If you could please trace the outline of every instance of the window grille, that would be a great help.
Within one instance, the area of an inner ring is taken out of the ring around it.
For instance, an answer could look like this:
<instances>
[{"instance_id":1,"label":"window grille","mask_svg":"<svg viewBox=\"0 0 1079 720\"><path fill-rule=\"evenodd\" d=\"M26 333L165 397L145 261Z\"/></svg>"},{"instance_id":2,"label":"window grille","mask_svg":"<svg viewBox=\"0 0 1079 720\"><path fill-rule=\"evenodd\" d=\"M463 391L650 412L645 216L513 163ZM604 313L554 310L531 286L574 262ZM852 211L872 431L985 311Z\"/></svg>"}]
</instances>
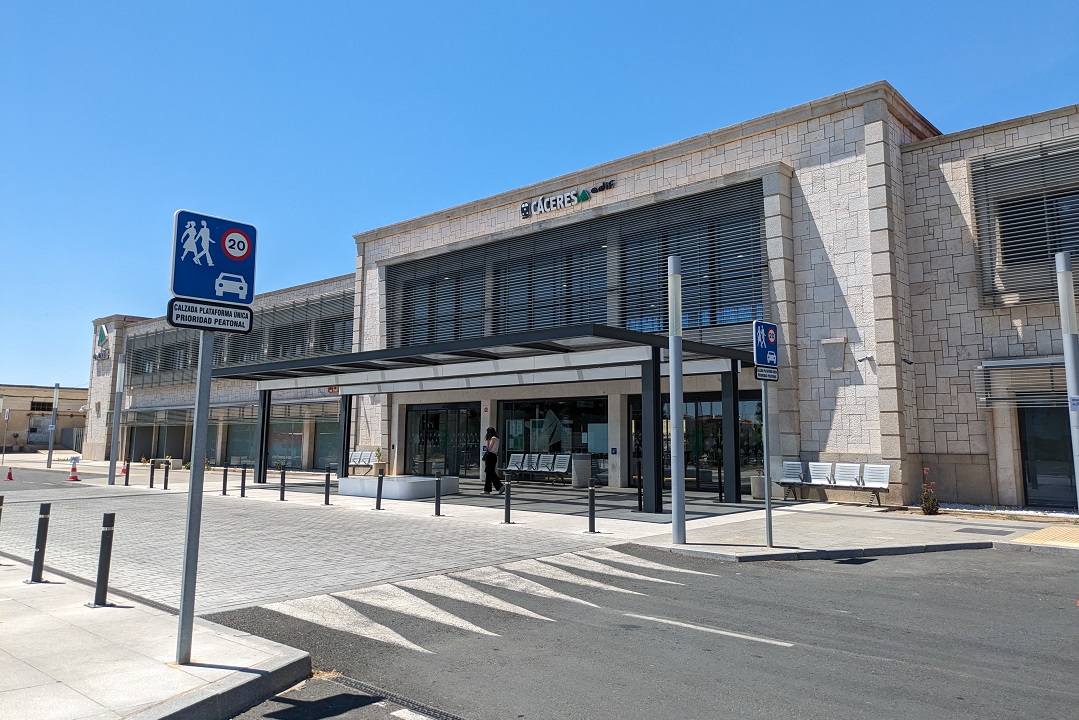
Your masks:
<instances>
[{"instance_id":1,"label":"window grille","mask_svg":"<svg viewBox=\"0 0 1079 720\"><path fill-rule=\"evenodd\" d=\"M763 250L763 183L757 180L543 231L389 266L386 272L387 348L563 326L578 323L596 323L660 334L667 330L667 255L679 255L682 263L684 336L688 339L732 345L748 344L751 321L769 318L766 301L767 257Z\"/></svg>"}]
</instances>

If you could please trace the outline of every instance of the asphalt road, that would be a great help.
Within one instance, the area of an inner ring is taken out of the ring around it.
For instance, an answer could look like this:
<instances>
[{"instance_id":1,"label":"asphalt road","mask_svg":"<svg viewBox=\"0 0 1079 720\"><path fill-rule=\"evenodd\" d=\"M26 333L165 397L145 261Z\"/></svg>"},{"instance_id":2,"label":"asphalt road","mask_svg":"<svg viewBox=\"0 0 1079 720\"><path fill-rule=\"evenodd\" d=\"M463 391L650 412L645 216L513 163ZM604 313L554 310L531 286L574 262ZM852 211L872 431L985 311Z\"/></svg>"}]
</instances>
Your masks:
<instances>
[{"instance_id":1,"label":"asphalt road","mask_svg":"<svg viewBox=\"0 0 1079 720\"><path fill-rule=\"evenodd\" d=\"M543 597L482 582L484 575L452 574L451 579L496 601L457 600L408 582L314 602L326 613L301 619L290 604L225 612L210 619L310 651L315 666L357 681L377 699L387 696L405 706L437 716L480 720L508 718L654 720L658 718L978 718L1075 718L1079 697L1073 681L1079 666L1075 629L1079 616L1079 571L1071 558L987 550L886 557L872 560L734 564L680 556L629 544L615 549L671 569L639 568L635 572L676 585L593 572L579 563L590 551L562 555L540 563L506 564L501 569L573 598ZM350 608L404 640L383 642L328 626L352 615ZM288 717L392 718L369 698L350 713L299 715L302 705L293 707ZM428 604L468 624L455 626L405 614ZM345 702L361 702L334 682L306 688ZM243 717L283 717L280 706L263 705ZM603 585L590 587L557 578L559 568ZM490 606L501 600L540 618ZM633 570L630 565L603 560L605 567ZM418 598L412 610L393 598ZM689 569L710 575L683 574L674 569Z\"/></svg>"}]
</instances>

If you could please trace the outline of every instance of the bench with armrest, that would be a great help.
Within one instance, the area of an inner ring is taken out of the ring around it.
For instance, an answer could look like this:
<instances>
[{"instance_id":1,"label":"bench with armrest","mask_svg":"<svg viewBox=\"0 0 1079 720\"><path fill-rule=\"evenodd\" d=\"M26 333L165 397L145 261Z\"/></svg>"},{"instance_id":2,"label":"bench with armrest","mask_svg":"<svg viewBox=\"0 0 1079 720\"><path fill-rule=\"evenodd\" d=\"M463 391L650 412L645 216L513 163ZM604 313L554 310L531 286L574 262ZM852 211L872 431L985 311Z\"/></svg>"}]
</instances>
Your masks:
<instances>
[{"instance_id":1,"label":"bench with armrest","mask_svg":"<svg viewBox=\"0 0 1079 720\"><path fill-rule=\"evenodd\" d=\"M802 463L799 461L783 461L782 466L781 478L778 483L784 490L783 500L787 499L788 495L792 495L796 499L798 499L798 489L804 482L804 475Z\"/></svg>"},{"instance_id":2,"label":"bench with armrest","mask_svg":"<svg viewBox=\"0 0 1079 720\"><path fill-rule=\"evenodd\" d=\"M883 505L879 493L888 491L890 472L890 466L877 464L841 463L827 463L809 462L810 482L805 484L812 486L849 490L863 490L869 492L876 498L878 505Z\"/></svg>"},{"instance_id":3,"label":"bench with armrest","mask_svg":"<svg viewBox=\"0 0 1079 720\"><path fill-rule=\"evenodd\" d=\"M359 468L363 467L367 468L365 475L370 473L373 468L375 453L374 451L352 451L349 455L348 463L350 470L355 467Z\"/></svg>"}]
</instances>

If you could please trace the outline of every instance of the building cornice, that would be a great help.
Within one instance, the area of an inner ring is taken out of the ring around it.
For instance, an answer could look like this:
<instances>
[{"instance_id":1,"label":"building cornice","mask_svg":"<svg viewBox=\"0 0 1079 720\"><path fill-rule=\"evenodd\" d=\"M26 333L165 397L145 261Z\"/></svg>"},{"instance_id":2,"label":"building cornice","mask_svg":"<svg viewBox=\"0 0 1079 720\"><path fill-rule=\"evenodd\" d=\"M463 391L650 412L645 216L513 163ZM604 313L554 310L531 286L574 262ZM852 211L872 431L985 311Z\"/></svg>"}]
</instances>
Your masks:
<instances>
[{"instance_id":1,"label":"building cornice","mask_svg":"<svg viewBox=\"0 0 1079 720\"><path fill-rule=\"evenodd\" d=\"M1052 120L1061 117L1072 115L1079 115L1079 104L1076 104L1025 116L934 137L902 145L901 152L913 151L1001 131Z\"/></svg>"},{"instance_id":2,"label":"building cornice","mask_svg":"<svg viewBox=\"0 0 1079 720\"><path fill-rule=\"evenodd\" d=\"M875 100L883 100L894 118L918 137L938 136L941 132L919 113L885 80L874 83L656 148L474 201L354 235L357 245L377 240L508 205L516 205L521 199L547 194L568 186L592 182L598 178L627 173L641 167L652 165L698 151L754 136L761 133L858 107Z\"/></svg>"}]
</instances>

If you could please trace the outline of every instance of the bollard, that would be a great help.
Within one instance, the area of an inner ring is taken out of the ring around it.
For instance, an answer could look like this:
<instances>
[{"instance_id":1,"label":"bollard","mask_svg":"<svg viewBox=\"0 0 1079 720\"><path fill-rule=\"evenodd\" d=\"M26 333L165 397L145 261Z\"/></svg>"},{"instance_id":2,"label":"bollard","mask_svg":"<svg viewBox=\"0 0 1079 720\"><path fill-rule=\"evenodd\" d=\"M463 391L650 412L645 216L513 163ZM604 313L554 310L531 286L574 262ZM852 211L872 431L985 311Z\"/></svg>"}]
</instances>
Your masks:
<instances>
[{"instance_id":1,"label":"bollard","mask_svg":"<svg viewBox=\"0 0 1079 720\"><path fill-rule=\"evenodd\" d=\"M123 474L124 476L124 486L129 486L130 472L130 463L127 461L125 461Z\"/></svg>"},{"instance_id":2,"label":"bollard","mask_svg":"<svg viewBox=\"0 0 1079 720\"><path fill-rule=\"evenodd\" d=\"M37 532L36 543L32 567L32 574L29 583L37 583L44 582L42 577L43 573L45 550L47 539L49 520L51 512L51 503L41 503L39 511L39 520Z\"/></svg>"},{"instance_id":3,"label":"bollard","mask_svg":"<svg viewBox=\"0 0 1079 720\"><path fill-rule=\"evenodd\" d=\"M330 503L330 476L331 472L329 466L327 466L325 472L324 497L324 504L328 506L332 503Z\"/></svg>"},{"instance_id":4,"label":"bollard","mask_svg":"<svg viewBox=\"0 0 1079 720\"><path fill-rule=\"evenodd\" d=\"M588 515L589 519L588 526L588 533L592 534L596 534L595 525L595 515L596 511L595 500L595 489L594 480L590 480L588 488Z\"/></svg>"},{"instance_id":5,"label":"bollard","mask_svg":"<svg viewBox=\"0 0 1079 720\"><path fill-rule=\"evenodd\" d=\"M247 468L246 464L241 464L241 477L240 496L245 498L246 494L246 480Z\"/></svg>"},{"instance_id":6,"label":"bollard","mask_svg":"<svg viewBox=\"0 0 1079 720\"><path fill-rule=\"evenodd\" d=\"M376 494L376 501L375 510L381 510L381 506L384 477L384 471L380 468L378 475Z\"/></svg>"},{"instance_id":7,"label":"bollard","mask_svg":"<svg viewBox=\"0 0 1079 720\"><path fill-rule=\"evenodd\" d=\"M164 469L163 486L163 490L168 490L168 482L171 464L171 460L167 460Z\"/></svg>"},{"instance_id":8,"label":"bollard","mask_svg":"<svg viewBox=\"0 0 1079 720\"><path fill-rule=\"evenodd\" d=\"M150 465L150 469L149 486L152 490L154 488L154 484L155 468L156 467L155 463L151 461Z\"/></svg>"},{"instance_id":9,"label":"bollard","mask_svg":"<svg viewBox=\"0 0 1079 720\"><path fill-rule=\"evenodd\" d=\"M442 477L441 473L437 473L435 480L435 508L434 515L437 517L441 515L440 511L441 491Z\"/></svg>"},{"instance_id":10,"label":"bollard","mask_svg":"<svg viewBox=\"0 0 1079 720\"><path fill-rule=\"evenodd\" d=\"M285 499L285 490L286 470L283 464L281 468L280 479L280 495L279 500L284 501Z\"/></svg>"},{"instance_id":11,"label":"bollard","mask_svg":"<svg viewBox=\"0 0 1079 720\"><path fill-rule=\"evenodd\" d=\"M227 487L228 467L226 464L223 468L222 483L222 496L227 496Z\"/></svg>"},{"instance_id":12,"label":"bollard","mask_svg":"<svg viewBox=\"0 0 1079 720\"><path fill-rule=\"evenodd\" d=\"M511 519L511 484L507 481L504 485L505 492L504 495L504 519L503 524L512 524Z\"/></svg>"},{"instance_id":13,"label":"bollard","mask_svg":"<svg viewBox=\"0 0 1079 720\"><path fill-rule=\"evenodd\" d=\"M88 603L87 607L106 607L110 605L107 601L108 581L111 563L111 558L115 513L104 513L103 521L95 595L93 604Z\"/></svg>"},{"instance_id":14,"label":"bollard","mask_svg":"<svg viewBox=\"0 0 1079 720\"><path fill-rule=\"evenodd\" d=\"M638 458L637 465L638 469L637 480L637 512L643 512L643 478L641 474L641 462Z\"/></svg>"},{"instance_id":15,"label":"bollard","mask_svg":"<svg viewBox=\"0 0 1079 720\"><path fill-rule=\"evenodd\" d=\"M0 494L0 519L2 519L2 515L3 505L4 496Z\"/></svg>"}]
</instances>

